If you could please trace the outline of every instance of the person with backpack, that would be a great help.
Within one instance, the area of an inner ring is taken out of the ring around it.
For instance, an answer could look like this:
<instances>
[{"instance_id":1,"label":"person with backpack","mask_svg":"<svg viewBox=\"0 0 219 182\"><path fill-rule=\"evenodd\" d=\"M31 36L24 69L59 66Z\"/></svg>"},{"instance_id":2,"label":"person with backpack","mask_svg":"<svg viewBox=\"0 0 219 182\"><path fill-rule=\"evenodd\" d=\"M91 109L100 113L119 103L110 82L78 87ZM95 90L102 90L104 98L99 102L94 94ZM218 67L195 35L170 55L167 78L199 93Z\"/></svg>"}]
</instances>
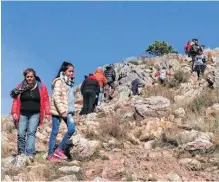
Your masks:
<instances>
[{"instance_id":1,"label":"person with backpack","mask_svg":"<svg viewBox=\"0 0 219 182\"><path fill-rule=\"evenodd\" d=\"M106 71L105 69L104 74L107 80L107 83L104 90L106 91L104 91L105 93L105 98L106 102L107 102L113 98L113 95L115 91L116 86L114 82L115 82L116 78L116 74L115 70L114 70L112 65L111 64L107 66L106 67Z\"/></svg>"},{"instance_id":2,"label":"person with backpack","mask_svg":"<svg viewBox=\"0 0 219 182\"><path fill-rule=\"evenodd\" d=\"M75 76L74 75L74 67L71 63L64 61L61 66L56 77L53 81L52 84L52 88L53 92L51 98L51 105L52 125L52 129L49 140L49 146L48 155L47 159L51 161L56 161L60 159L65 160L68 158L65 153L66 150L71 146L68 144L73 142L70 139L73 134L75 131L75 124L72 116L73 116L75 112L74 107L74 86L73 88ZM55 148L57 134L58 134L61 121L64 121L66 125L68 130L67 131L58 145L56 149Z\"/></svg>"},{"instance_id":3,"label":"person with backpack","mask_svg":"<svg viewBox=\"0 0 219 182\"><path fill-rule=\"evenodd\" d=\"M95 75L97 81L99 82L100 88L100 92L98 96L98 100L97 105L100 105L102 102L102 96L104 87L107 83L107 79L106 78L103 74L102 68L100 67L98 68L97 68L94 74L94 77Z\"/></svg>"},{"instance_id":4,"label":"person with backpack","mask_svg":"<svg viewBox=\"0 0 219 182\"><path fill-rule=\"evenodd\" d=\"M198 43L198 39L194 39L196 38L192 39L192 43L193 42L190 49L189 54L191 55L192 59L192 68L191 72L195 71L194 70L194 63L196 59L197 54L198 56L199 51L201 48Z\"/></svg>"},{"instance_id":5,"label":"person with backpack","mask_svg":"<svg viewBox=\"0 0 219 182\"><path fill-rule=\"evenodd\" d=\"M190 57L190 53L191 45L193 45L193 42L189 40L184 47L185 54L189 56L187 57Z\"/></svg>"},{"instance_id":6,"label":"person with backpack","mask_svg":"<svg viewBox=\"0 0 219 182\"><path fill-rule=\"evenodd\" d=\"M81 86L81 93L83 97L83 108L80 114L81 115L86 115L92 113L94 109L94 106L96 98L99 94L100 90L99 82L97 81L95 76L93 74L89 74L88 78L85 80L83 82Z\"/></svg>"},{"instance_id":7,"label":"person with backpack","mask_svg":"<svg viewBox=\"0 0 219 182\"><path fill-rule=\"evenodd\" d=\"M207 60L208 59L206 55L204 55L203 51L200 49L198 53L198 55L196 55L194 65L194 71L198 72L197 73L198 79L200 79L200 75L202 75L203 77L206 68Z\"/></svg>"},{"instance_id":8,"label":"person with backpack","mask_svg":"<svg viewBox=\"0 0 219 182\"><path fill-rule=\"evenodd\" d=\"M15 126L18 131L18 155L24 155L32 157L36 154L35 151L35 135L37 131L38 126L42 125L44 119L50 120L50 105L48 92L46 87L39 77L36 74L35 69L30 68L23 71L24 79L16 88L12 90L10 94L13 99L13 102L11 110L11 114L13 118Z\"/></svg>"},{"instance_id":9,"label":"person with backpack","mask_svg":"<svg viewBox=\"0 0 219 182\"><path fill-rule=\"evenodd\" d=\"M162 67L162 69L155 74L155 77L159 76L159 78L160 84L165 85L166 85L166 82L167 76L172 76L172 74L166 70L166 67Z\"/></svg>"}]
</instances>

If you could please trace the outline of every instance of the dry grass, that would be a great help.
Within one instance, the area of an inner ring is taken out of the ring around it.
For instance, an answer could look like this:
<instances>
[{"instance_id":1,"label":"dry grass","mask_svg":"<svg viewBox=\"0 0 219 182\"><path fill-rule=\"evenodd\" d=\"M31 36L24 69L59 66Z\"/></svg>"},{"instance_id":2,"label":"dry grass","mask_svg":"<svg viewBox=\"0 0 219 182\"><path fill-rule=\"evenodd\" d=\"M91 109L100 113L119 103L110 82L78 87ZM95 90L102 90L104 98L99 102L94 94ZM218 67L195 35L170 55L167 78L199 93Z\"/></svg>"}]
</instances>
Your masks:
<instances>
[{"instance_id":1,"label":"dry grass","mask_svg":"<svg viewBox=\"0 0 219 182\"><path fill-rule=\"evenodd\" d=\"M172 90L168 88L161 85L155 85L157 86L146 87L146 88L143 92L143 97L144 97L148 98L146 97L157 96L162 96L168 99L172 102L174 102L174 97L176 94L177 93Z\"/></svg>"},{"instance_id":2,"label":"dry grass","mask_svg":"<svg viewBox=\"0 0 219 182\"><path fill-rule=\"evenodd\" d=\"M219 103L219 92L216 90L207 89L205 90L197 97L190 102L187 108L188 113L189 111L193 113L195 113L199 115L200 114L205 113L206 108L211 106L215 103Z\"/></svg>"},{"instance_id":3,"label":"dry grass","mask_svg":"<svg viewBox=\"0 0 219 182\"><path fill-rule=\"evenodd\" d=\"M178 70L180 71L176 71L173 76L174 77L170 79L167 85L169 85L167 86L171 88L178 87L179 87L180 84L183 83L187 82L189 78L189 73L185 73L185 72Z\"/></svg>"},{"instance_id":4,"label":"dry grass","mask_svg":"<svg viewBox=\"0 0 219 182\"><path fill-rule=\"evenodd\" d=\"M212 50L208 50L204 53L207 55L208 59L208 63L211 64L213 63L213 51Z\"/></svg>"},{"instance_id":5,"label":"dry grass","mask_svg":"<svg viewBox=\"0 0 219 182\"><path fill-rule=\"evenodd\" d=\"M139 65L139 62L137 60L134 60L127 62L130 63L134 65Z\"/></svg>"},{"instance_id":6,"label":"dry grass","mask_svg":"<svg viewBox=\"0 0 219 182\"><path fill-rule=\"evenodd\" d=\"M148 67L153 66L154 66L154 65L156 62L156 60L154 59L147 59L141 63L144 64Z\"/></svg>"},{"instance_id":7,"label":"dry grass","mask_svg":"<svg viewBox=\"0 0 219 182\"><path fill-rule=\"evenodd\" d=\"M219 145L219 115L216 115L212 117L206 117L206 109L216 103L219 103L219 94L217 90L205 89L202 93L190 102L185 108L187 115L184 122L189 124L192 125L193 129L205 132L213 132L215 137L215 144L218 145Z\"/></svg>"},{"instance_id":8,"label":"dry grass","mask_svg":"<svg viewBox=\"0 0 219 182\"><path fill-rule=\"evenodd\" d=\"M110 137L114 137L114 138L122 140L125 139L126 135L126 134L128 131L128 125L125 121L125 123L122 123L120 119L113 117L109 118L108 118L100 123L99 131L100 135L100 140L101 138L101 137L105 139Z\"/></svg>"}]
</instances>

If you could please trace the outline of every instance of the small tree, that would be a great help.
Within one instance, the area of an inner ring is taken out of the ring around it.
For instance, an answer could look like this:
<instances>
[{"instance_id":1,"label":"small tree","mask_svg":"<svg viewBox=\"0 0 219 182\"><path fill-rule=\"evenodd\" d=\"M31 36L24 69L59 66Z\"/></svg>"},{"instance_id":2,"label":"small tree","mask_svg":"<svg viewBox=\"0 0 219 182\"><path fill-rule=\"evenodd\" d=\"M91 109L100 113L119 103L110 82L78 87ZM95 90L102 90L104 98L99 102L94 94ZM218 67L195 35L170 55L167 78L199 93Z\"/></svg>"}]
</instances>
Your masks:
<instances>
[{"instance_id":1,"label":"small tree","mask_svg":"<svg viewBox=\"0 0 219 182\"><path fill-rule=\"evenodd\" d=\"M179 53L175 51L174 51L172 46L167 44L166 42L162 41L155 41L151 46L150 44L146 51L145 52L151 55L157 56L161 56L169 53Z\"/></svg>"}]
</instances>

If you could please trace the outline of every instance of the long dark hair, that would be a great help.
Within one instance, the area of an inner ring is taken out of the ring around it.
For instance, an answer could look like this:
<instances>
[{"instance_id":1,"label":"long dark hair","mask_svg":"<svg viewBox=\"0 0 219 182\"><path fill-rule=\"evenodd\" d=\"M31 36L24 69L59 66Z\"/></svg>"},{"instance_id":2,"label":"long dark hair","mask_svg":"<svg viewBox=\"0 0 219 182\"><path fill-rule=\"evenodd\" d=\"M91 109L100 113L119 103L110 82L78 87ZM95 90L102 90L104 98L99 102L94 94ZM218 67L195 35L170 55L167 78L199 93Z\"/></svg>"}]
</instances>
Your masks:
<instances>
[{"instance_id":1,"label":"long dark hair","mask_svg":"<svg viewBox=\"0 0 219 182\"><path fill-rule=\"evenodd\" d=\"M74 68L73 64L72 64L68 62L64 61L61 66L56 77L56 78L60 77L60 73L63 72L65 72L70 66Z\"/></svg>"}]
</instances>

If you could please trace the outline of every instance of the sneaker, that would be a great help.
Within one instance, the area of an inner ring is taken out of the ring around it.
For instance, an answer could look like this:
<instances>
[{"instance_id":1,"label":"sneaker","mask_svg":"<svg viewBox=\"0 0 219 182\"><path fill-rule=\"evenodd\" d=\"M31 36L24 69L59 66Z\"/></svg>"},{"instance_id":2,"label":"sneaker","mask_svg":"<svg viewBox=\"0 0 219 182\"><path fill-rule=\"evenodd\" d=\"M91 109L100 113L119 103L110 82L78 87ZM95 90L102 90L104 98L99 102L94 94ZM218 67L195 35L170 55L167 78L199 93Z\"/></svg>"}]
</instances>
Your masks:
<instances>
[{"instance_id":1,"label":"sneaker","mask_svg":"<svg viewBox=\"0 0 219 182\"><path fill-rule=\"evenodd\" d=\"M47 158L47 160L52 161L59 161L59 157L58 159L57 157L53 155L49 155Z\"/></svg>"},{"instance_id":2,"label":"sneaker","mask_svg":"<svg viewBox=\"0 0 219 182\"><path fill-rule=\"evenodd\" d=\"M64 151L60 149L56 149L54 153L55 156L61 159L66 160L67 158L67 157L64 153Z\"/></svg>"}]
</instances>

